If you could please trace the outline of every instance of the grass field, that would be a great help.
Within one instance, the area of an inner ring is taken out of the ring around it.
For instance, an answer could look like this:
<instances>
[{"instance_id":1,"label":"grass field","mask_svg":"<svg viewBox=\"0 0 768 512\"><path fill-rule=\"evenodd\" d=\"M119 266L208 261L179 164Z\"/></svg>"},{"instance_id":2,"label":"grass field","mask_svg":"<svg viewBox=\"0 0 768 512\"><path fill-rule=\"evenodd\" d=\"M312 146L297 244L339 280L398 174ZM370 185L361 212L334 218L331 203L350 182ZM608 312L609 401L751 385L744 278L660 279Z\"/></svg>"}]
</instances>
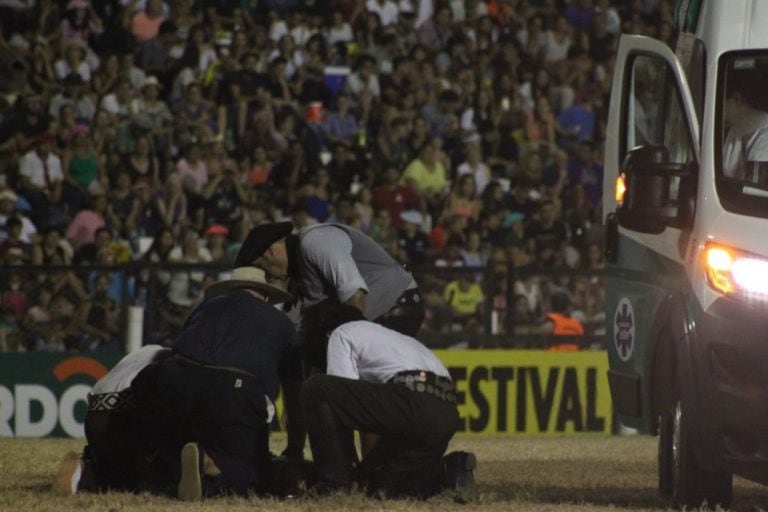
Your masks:
<instances>
[{"instance_id":1,"label":"grass field","mask_svg":"<svg viewBox=\"0 0 768 512\"><path fill-rule=\"evenodd\" d=\"M101 510L111 512L148 511L268 511L272 512L370 511L572 511L665 510L666 506L656 492L655 467L656 439L642 436L604 438L584 436L555 438L513 437L479 437L457 436L450 449L472 450L478 455L477 486L474 491L460 495L446 493L425 502L407 501L377 501L358 495L337 495L319 499L278 502L273 500L226 498L191 504L154 496L116 493L59 497L51 493L50 486L59 463L65 452L82 448L82 440L0 438L0 511L71 512L85 510ZM755 512L768 510L768 489L737 478L733 510ZM272 447L278 451L284 440L276 435Z\"/></svg>"}]
</instances>

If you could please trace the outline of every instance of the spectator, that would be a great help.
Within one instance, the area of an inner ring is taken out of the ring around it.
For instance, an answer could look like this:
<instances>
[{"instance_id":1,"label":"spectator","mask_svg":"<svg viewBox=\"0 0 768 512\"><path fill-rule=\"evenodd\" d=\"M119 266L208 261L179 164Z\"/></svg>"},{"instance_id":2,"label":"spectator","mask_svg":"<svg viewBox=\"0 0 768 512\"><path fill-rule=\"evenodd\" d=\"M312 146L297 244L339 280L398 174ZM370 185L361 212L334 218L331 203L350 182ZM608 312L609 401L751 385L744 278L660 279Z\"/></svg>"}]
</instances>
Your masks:
<instances>
[{"instance_id":1,"label":"spectator","mask_svg":"<svg viewBox=\"0 0 768 512\"><path fill-rule=\"evenodd\" d=\"M438 210L447 190L448 184L445 167L438 159L435 145L433 141L428 141L420 149L416 158L408 165L403 174L401 181L414 189L425 199L430 210Z\"/></svg>"},{"instance_id":2,"label":"spectator","mask_svg":"<svg viewBox=\"0 0 768 512\"><path fill-rule=\"evenodd\" d=\"M52 117L57 117L63 104L71 104L75 110L75 121L86 123L92 119L96 111L96 102L90 93L82 76L78 73L70 73L62 80L63 89L52 98L49 103L48 113Z\"/></svg>"},{"instance_id":3,"label":"spectator","mask_svg":"<svg viewBox=\"0 0 768 512\"><path fill-rule=\"evenodd\" d=\"M131 20L131 32L139 43L144 43L157 36L162 23L166 18L164 11L163 0L146 0L144 9L134 14Z\"/></svg>"},{"instance_id":4,"label":"spectator","mask_svg":"<svg viewBox=\"0 0 768 512\"><path fill-rule=\"evenodd\" d=\"M470 333L478 329L481 322L484 298L484 294L479 284L472 280L472 274L462 273L457 278L447 283L443 291L443 300L450 307L453 314L452 327L452 332L459 332Z\"/></svg>"},{"instance_id":5,"label":"spectator","mask_svg":"<svg viewBox=\"0 0 768 512\"><path fill-rule=\"evenodd\" d=\"M333 151L332 158L328 165L328 170L330 177L329 187L336 193L350 193L355 194L357 191L353 189L354 183L365 180L365 170L349 146L343 143L338 143L333 146Z\"/></svg>"},{"instance_id":6,"label":"spectator","mask_svg":"<svg viewBox=\"0 0 768 512\"><path fill-rule=\"evenodd\" d=\"M464 174L458 178L451 192L448 197L447 207L444 212L447 215L461 218L465 227L475 224L479 219L479 215L481 207L481 202L477 196L474 176L469 174Z\"/></svg>"},{"instance_id":7,"label":"spectator","mask_svg":"<svg viewBox=\"0 0 768 512\"><path fill-rule=\"evenodd\" d=\"M56 208L58 212L63 213L62 195L64 175L60 158L52 151L53 145L53 136L48 132L37 137L31 150L24 154L19 161L19 171L20 185L19 190L31 206L32 212L37 218L38 222L43 221L47 211L51 217L52 210Z\"/></svg>"},{"instance_id":8,"label":"spectator","mask_svg":"<svg viewBox=\"0 0 768 512\"><path fill-rule=\"evenodd\" d=\"M5 228L6 238L0 244L0 262L5 265L20 265L29 264L31 257L31 245L21 240L23 226L22 222L18 217L12 216L5 221Z\"/></svg>"},{"instance_id":9,"label":"spectator","mask_svg":"<svg viewBox=\"0 0 768 512\"><path fill-rule=\"evenodd\" d=\"M146 73L158 77L163 84L168 83L172 81L177 71L177 59L174 55L173 51L173 47L176 41L176 28L171 21L165 20L160 25L157 34L144 42L141 47L138 57L142 70Z\"/></svg>"},{"instance_id":10,"label":"spectator","mask_svg":"<svg viewBox=\"0 0 768 512\"><path fill-rule=\"evenodd\" d=\"M173 272L168 289L168 297L173 307L173 311L176 315L176 322L179 326L184 317L187 310L201 301L203 297L203 284L205 277L205 272L200 270L182 270ZM197 263L209 263L212 259L211 255L207 248L201 246L198 234L192 229L187 229L183 235L182 245L173 249L169 255L168 260L173 262L190 264Z\"/></svg>"},{"instance_id":11,"label":"spectator","mask_svg":"<svg viewBox=\"0 0 768 512\"><path fill-rule=\"evenodd\" d=\"M368 234L371 238L385 249L387 253L394 257L398 257L397 231L391 223L391 219L389 211L385 209L377 209Z\"/></svg>"},{"instance_id":12,"label":"spectator","mask_svg":"<svg viewBox=\"0 0 768 512\"><path fill-rule=\"evenodd\" d=\"M456 112L459 101L459 96L455 91L449 90L443 90L440 94L436 103L430 102L421 109L421 115L427 122L430 134L439 137L445 135L451 124L456 122L457 118Z\"/></svg>"},{"instance_id":13,"label":"spectator","mask_svg":"<svg viewBox=\"0 0 768 512\"><path fill-rule=\"evenodd\" d=\"M90 83L93 69L86 59L87 55L87 48L84 42L80 39L72 39L65 44L63 57L54 63L54 68L57 80L64 80L71 75L77 75L85 83Z\"/></svg>"},{"instance_id":14,"label":"spectator","mask_svg":"<svg viewBox=\"0 0 768 512\"><path fill-rule=\"evenodd\" d=\"M73 218L66 230L66 237L76 251L87 244L95 240L95 235L98 229L106 226L107 202L106 196L104 190L100 187L94 187L89 193L86 199L86 208L78 212Z\"/></svg>"},{"instance_id":15,"label":"spectator","mask_svg":"<svg viewBox=\"0 0 768 512\"><path fill-rule=\"evenodd\" d=\"M91 40L95 36L102 34L104 30L102 21L94 9L89 0L70 0L67 4L67 8L61 23L61 30L62 36L65 41L79 41L86 42Z\"/></svg>"},{"instance_id":16,"label":"spectator","mask_svg":"<svg viewBox=\"0 0 768 512\"><path fill-rule=\"evenodd\" d=\"M404 223L400 216L401 213L407 210L421 210L421 199L417 192L411 187L398 183L400 176L398 169L393 166L388 166L383 175L383 182L372 190L372 199L373 207L377 210L384 210L388 212L390 221L394 228L399 229Z\"/></svg>"},{"instance_id":17,"label":"spectator","mask_svg":"<svg viewBox=\"0 0 768 512\"><path fill-rule=\"evenodd\" d=\"M152 187L143 182L138 182L133 187L135 192L133 206L131 212L126 220L125 225L131 239L137 239L141 237L154 236L160 228L164 226L164 222L158 208L157 199L157 194Z\"/></svg>"},{"instance_id":18,"label":"spectator","mask_svg":"<svg viewBox=\"0 0 768 512\"><path fill-rule=\"evenodd\" d=\"M31 263L34 265L53 265L55 261L65 265L70 265L72 258L72 248L62 236L61 229L57 226L49 226L43 230L41 240L33 245L32 252L32 259Z\"/></svg>"},{"instance_id":19,"label":"spectator","mask_svg":"<svg viewBox=\"0 0 768 512\"><path fill-rule=\"evenodd\" d=\"M485 267L487 260L487 255L482 249L482 240L479 232L475 230L469 230L467 237L467 242L466 247L461 248L460 251L461 258L464 266L469 267Z\"/></svg>"},{"instance_id":20,"label":"spectator","mask_svg":"<svg viewBox=\"0 0 768 512\"><path fill-rule=\"evenodd\" d=\"M204 235L207 248L211 255L212 261L214 263L224 264L229 263L229 255L227 250L228 246L228 242L227 238L229 234L227 227L221 224L212 224L205 230Z\"/></svg>"},{"instance_id":21,"label":"spectator","mask_svg":"<svg viewBox=\"0 0 768 512\"><path fill-rule=\"evenodd\" d=\"M376 62L374 58L369 55L364 55L359 58L355 69L349 76L347 82L347 91L359 101L366 94L370 97L375 98L379 98L381 93L378 75L376 71Z\"/></svg>"},{"instance_id":22,"label":"spectator","mask_svg":"<svg viewBox=\"0 0 768 512\"><path fill-rule=\"evenodd\" d=\"M106 181L105 160L104 156L97 153L89 130L85 129L78 132L71 140L71 144L65 152L62 161L62 166L64 170L66 183L70 193L74 195L79 205L86 195L96 187L102 186Z\"/></svg>"},{"instance_id":23,"label":"spectator","mask_svg":"<svg viewBox=\"0 0 768 512\"><path fill-rule=\"evenodd\" d=\"M597 14L597 8L593 4L593 0L577 0L577 2L572 3L566 8L565 15L567 20L575 30L582 32L588 32L592 25L594 19Z\"/></svg>"},{"instance_id":24,"label":"spectator","mask_svg":"<svg viewBox=\"0 0 768 512\"><path fill-rule=\"evenodd\" d=\"M20 239L23 243L29 244L33 242L37 233L37 229L34 223L26 216L16 209L18 198L17 194L11 189L0 190L0 226L4 226L0 233L0 242L4 241L10 235L5 229L7 223L10 218L16 218L20 220L22 224Z\"/></svg>"},{"instance_id":25,"label":"spectator","mask_svg":"<svg viewBox=\"0 0 768 512\"><path fill-rule=\"evenodd\" d=\"M297 191L297 200L315 222L324 222L329 216L332 204L332 194L330 188L330 177L327 170L322 167L310 175L309 182Z\"/></svg>"},{"instance_id":26,"label":"spectator","mask_svg":"<svg viewBox=\"0 0 768 512\"><path fill-rule=\"evenodd\" d=\"M189 209L187 197L184 191L180 174L176 173L169 174L163 189L156 194L155 203L158 216L163 226L173 229L175 234L177 234L184 229L188 222L189 216Z\"/></svg>"},{"instance_id":27,"label":"spectator","mask_svg":"<svg viewBox=\"0 0 768 512\"><path fill-rule=\"evenodd\" d=\"M117 306L114 300L109 297L110 277L109 273L104 272L98 274L95 279L94 290L87 299L81 302L77 315L79 327L83 334L80 341L80 350L117 352L121 349L118 339Z\"/></svg>"},{"instance_id":28,"label":"spectator","mask_svg":"<svg viewBox=\"0 0 768 512\"><path fill-rule=\"evenodd\" d=\"M115 269L106 271L93 271L88 274L86 285L88 290L92 293L99 288L98 280L103 276L107 276L107 281L104 292L108 298L118 304L122 304L126 302L132 302L135 296L135 282L132 276L128 275L125 270L116 267ZM118 253L120 249L120 245L112 242L98 251L96 264L102 267L114 267L119 263L118 258Z\"/></svg>"},{"instance_id":29,"label":"spectator","mask_svg":"<svg viewBox=\"0 0 768 512\"><path fill-rule=\"evenodd\" d=\"M120 79L119 57L115 54L110 54L92 77L91 84L92 89L96 95L96 97L101 99L100 106L102 106L104 96L112 92L115 88Z\"/></svg>"},{"instance_id":30,"label":"spectator","mask_svg":"<svg viewBox=\"0 0 768 512\"><path fill-rule=\"evenodd\" d=\"M369 232L374 216L374 208L372 204L373 195L370 189L366 187L361 187L359 191L355 196L354 213L359 225L359 229L365 233Z\"/></svg>"},{"instance_id":31,"label":"spectator","mask_svg":"<svg viewBox=\"0 0 768 512\"><path fill-rule=\"evenodd\" d=\"M571 34L571 30L565 17L563 16L558 16L554 23L546 33L546 49L544 57L545 62L554 65L562 64L566 58L573 41Z\"/></svg>"},{"instance_id":32,"label":"spectator","mask_svg":"<svg viewBox=\"0 0 768 512\"><path fill-rule=\"evenodd\" d=\"M350 103L349 96L345 94L341 94L336 97L337 106L337 110L327 115L322 124L322 133L325 140L332 145L338 143L344 144L349 147L353 146L360 130L357 120L350 110Z\"/></svg>"},{"instance_id":33,"label":"spectator","mask_svg":"<svg viewBox=\"0 0 768 512\"><path fill-rule=\"evenodd\" d=\"M222 162L224 167L220 169L212 168L208 183L203 191L203 204L206 224L222 224L231 229L243 218L243 206L247 201L246 192L241 182L237 165L233 160L229 159Z\"/></svg>"},{"instance_id":34,"label":"spectator","mask_svg":"<svg viewBox=\"0 0 768 512\"><path fill-rule=\"evenodd\" d=\"M398 233L398 238L397 243L400 250L400 261L409 266L420 266L426 264L426 258L429 247L429 241L427 235L423 232L422 227L424 220L422 215L417 211L409 210L401 213L400 216L404 224Z\"/></svg>"},{"instance_id":35,"label":"spectator","mask_svg":"<svg viewBox=\"0 0 768 512\"><path fill-rule=\"evenodd\" d=\"M44 288L37 288L30 300L30 306L27 310L21 324L25 333L26 342L23 344L33 350L55 352L64 351L65 347L60 340L52 341L56 339L56 334L53 318L52 302L53 294L50 289Z\"/></svg>"},{"instance_id":36,"label":"spectator","mask_svg":"<svg viewBox=\"0 0 768 512\"><path fill-rule=\"evenodd\" d=\"M160 183L160 164L153 148L152 139L144 133L136 137L134 149L128 154L123 156L122 162L129 174L130 180L134 185L140 184L145 184L153 189L157 188Z\"/></svg>"},{"instance_id":37,"label":"spectator","mask_svg":"<svg viewBox=\"0 0 768 512\"><path fill-rule=\"evenodd\" d=\"M176 107L174 119L174 139L181 146L186 146L190 144L197 144L201 141L212 140L214 135L217 131L215 120L214 111L208 101L203 98L201 84L193 82L186 86L184 98L180 101Z\"/></svg>"},{"instance_id":38,"label":"spectator","mask_svg":"<svg viewBox=\"0 0 768 512\"><path fill-rule=\"evenodd\" d=\"M435 54L447 46L448 41L452 33L453 15L449 6L445 4L436 6L434 15L418 28L418 39L420 44L424 46L426 50Z\"/></svg>"},{"instance_id":39,"label":"spectator","mask_svg":"<svg viewBox=\"0 0 768 512\"><path fill-rule=\"evenodd\" d=\"M328 27L326 35L328 44L332 46L338 43L348 43L354 39L354 35L350 24L344 20L343 14L338 10L334 10L331 16L331 25Z\"/></svg>"},{"instance_id":40,"label":"spectator","mask_svg":"<svg viewBox=\"0 0 768 512\"><path fill-rule=\"evenodd\" d=\"M408 161L408 154L410 150L408 142L408 128L407 121L403 116L392 117L390 122L383 125L381 130L377 139L377 159L381 167L391 166L398 168L404 168Z\"/></svg>"},{"instance_id":41,"label":"spectator","mask_svg":"<svg viewBox=\"0 0 768 512\"><path fill-rule=\"evenodd\" d=\"M535 240L537 248L548 247L557 247L561 241L567 240L567 233L564 224L560 219L557 207L552 201L543 201L540 206L537 217L531 220L526 229L526 238Z\"/></svg>"},{"instance_id":42,"label":"spectator","mask_svg":"<svg viewBox=\"0 0 768 512\"><path fill-rule=\"evenodd\" d=\"M131 123L139 130L149 135L152 139L155 147L162 151L168 149L167 145L170 141L170 130L172 118L170 110L160 97L160 83L156 76L148 76L141 87L142 94L131 102Z\"/></svg>"}]
</instances>

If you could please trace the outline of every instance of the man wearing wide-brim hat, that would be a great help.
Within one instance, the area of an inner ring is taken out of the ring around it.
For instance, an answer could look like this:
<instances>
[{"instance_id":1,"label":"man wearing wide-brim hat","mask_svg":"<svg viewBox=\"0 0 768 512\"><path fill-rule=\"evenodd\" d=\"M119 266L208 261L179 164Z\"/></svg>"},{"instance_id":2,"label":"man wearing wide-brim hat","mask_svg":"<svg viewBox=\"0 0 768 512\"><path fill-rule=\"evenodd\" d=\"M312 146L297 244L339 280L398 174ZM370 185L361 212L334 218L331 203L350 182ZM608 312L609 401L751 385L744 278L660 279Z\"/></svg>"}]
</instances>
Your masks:
<instances>
[{"instance_id":1,"label":"man wearing wide-brim hat","mask_svg":"<svg viewBox=\"0 0 768 512\"><path fill-rule=\"evenodd\" d=\"M278 388L282 386L287 414L298 409L298 394L302 375L295 328L287 316L273 305L291 300L291 295L280 287L267 282L264 271L251 266L235 268L230 279L216 282L207 288L204 302L193 310L173 344L171 357L145 367L130 384L148 437L147 442L158 451L159 462L172 468L171 474L181 474L178 484L179 497L188 501L219 494L265 493L269 491L270 472L268 438ZM302 459L304 436L302 426L289 424L287 456ZM213 460L215 471L206 471L206 460Z\"/></svg>"},{"instance_id":2,"label":"man wearing wide-brim hat","mask_svg":"<svg viewBox=\"0 0 768 512\"><path fill-rule=\"evenodd\" d=\"M410 336L416 335L424 318L424 309L415 279L377 243L359 230L343 224L329 223L304 227L296 234L292 234L293 226L289 221L258 225L250 231L237 256L235 266L252 265L264 269L269 275L281 279L288 279L290 289L305 308L329 298L355 306L370 320Z\"/></svg>"}]
</instances>

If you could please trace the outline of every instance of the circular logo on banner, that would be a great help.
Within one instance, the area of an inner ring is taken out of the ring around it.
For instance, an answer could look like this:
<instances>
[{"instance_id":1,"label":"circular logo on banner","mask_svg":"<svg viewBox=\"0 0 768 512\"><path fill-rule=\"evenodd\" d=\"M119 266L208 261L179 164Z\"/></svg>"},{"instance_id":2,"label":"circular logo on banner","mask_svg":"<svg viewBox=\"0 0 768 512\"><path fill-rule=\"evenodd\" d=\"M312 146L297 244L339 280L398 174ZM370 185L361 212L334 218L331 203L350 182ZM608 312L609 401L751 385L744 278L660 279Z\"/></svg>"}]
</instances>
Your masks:
<instances>
[{"instance_id":1,"label":"circular logo on banner","mask_svg":"<svg viewBox=\"0 0 768 512\"><path fill-rule=\"evenodd\" d=\"M614 317L614 344L619 358L624 362L628 361L632 355L635 342L635 335L634 312L631 302L626 298L622 298L619 302L616 309Z\"/></svg>"}]
</instances>

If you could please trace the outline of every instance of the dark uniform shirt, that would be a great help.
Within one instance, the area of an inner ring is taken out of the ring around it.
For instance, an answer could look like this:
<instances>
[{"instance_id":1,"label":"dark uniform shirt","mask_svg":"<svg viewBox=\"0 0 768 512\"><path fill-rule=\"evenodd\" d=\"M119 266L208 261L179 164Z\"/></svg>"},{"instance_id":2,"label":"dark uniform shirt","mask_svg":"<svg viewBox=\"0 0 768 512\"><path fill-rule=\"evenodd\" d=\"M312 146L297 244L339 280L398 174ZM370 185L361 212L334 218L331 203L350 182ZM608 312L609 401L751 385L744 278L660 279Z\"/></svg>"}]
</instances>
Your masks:
<instances>
[{"instance_id":1,"label":"dark uniform shirt","mask_svg":"<svg viewBox=\"0 0 768 512\"><path fill-rule=\"evenodd\" d=\"M245 290L237 289L207 299L192 312L183 329L174 342L173 351L204 364L234 367L245 370L257 376L264 387L264 393L274 402L278 391L280 379L301 379L301 370L296 331L288 317L271 305Z\"/></svg>"}]
</instances>

